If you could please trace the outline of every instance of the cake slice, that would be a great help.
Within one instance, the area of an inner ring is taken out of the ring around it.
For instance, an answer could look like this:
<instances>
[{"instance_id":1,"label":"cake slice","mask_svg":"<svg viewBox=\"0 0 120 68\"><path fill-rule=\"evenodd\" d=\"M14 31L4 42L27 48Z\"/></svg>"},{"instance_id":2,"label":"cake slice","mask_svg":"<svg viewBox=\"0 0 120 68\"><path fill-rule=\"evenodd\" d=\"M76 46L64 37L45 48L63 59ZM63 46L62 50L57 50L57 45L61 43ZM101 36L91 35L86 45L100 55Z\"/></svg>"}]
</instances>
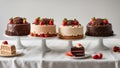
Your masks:
<instances>
[{"instance_id":1,"label":"cake slice","mask_svg":"<svg viewBox=\"0 0 120 68\"><path fill-rule=\"evenodd\" d=\"M73 56L78 57L84 56L85 55L85 51L84 47L80 44L75 45L77 46L71 48L71 54L72 52Z\"/></svg>"},{"instance_id":2,"label":"cake slice","mask_svg":"<svg viewBox=\"0 0 120 68\"><path fill-rule=\"evenodd\" d=\"M16 49L15 45L9 45L7 41L6 41L2 42L2 43L0 47L0 54L6 56L15 55L16 53Z\"/></svg>"}]
</instances>

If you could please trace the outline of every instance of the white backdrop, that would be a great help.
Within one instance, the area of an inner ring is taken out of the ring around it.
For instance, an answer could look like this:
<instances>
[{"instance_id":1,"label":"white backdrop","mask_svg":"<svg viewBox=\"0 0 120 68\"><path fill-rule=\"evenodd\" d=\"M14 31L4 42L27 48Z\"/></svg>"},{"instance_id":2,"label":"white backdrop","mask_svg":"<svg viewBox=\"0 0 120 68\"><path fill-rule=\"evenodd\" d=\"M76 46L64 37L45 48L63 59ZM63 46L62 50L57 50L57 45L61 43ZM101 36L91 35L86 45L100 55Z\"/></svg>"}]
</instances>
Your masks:
<instances>
[{"instance_id":1,"label":"white backdrop","mask_svg":"<svg viewBox=\"0 0 120 68\"><path fill-rule=\"evenodd\" d=\"M27 18L28 22L32 23L34 19L35 18L39 16L42 17L51 17L55 19L55 24L58 26L56 27L60 26L61 22L62 22L63 18L73 19L74 18L78 19L80 23L84 26L84 30L86 26L86 25L89 21L91 17L108 18L109 22L111 22L113 25L113 29L115 33L117 36L118 38L120 35L119 27L120 25L120 21L119 23L120 17L120 0L0 0L0 39L9 39L3 36L6 28L6 24L9 22L9 18L12 17L18 16L25 17Z\"/></svg>"}]
</instances>

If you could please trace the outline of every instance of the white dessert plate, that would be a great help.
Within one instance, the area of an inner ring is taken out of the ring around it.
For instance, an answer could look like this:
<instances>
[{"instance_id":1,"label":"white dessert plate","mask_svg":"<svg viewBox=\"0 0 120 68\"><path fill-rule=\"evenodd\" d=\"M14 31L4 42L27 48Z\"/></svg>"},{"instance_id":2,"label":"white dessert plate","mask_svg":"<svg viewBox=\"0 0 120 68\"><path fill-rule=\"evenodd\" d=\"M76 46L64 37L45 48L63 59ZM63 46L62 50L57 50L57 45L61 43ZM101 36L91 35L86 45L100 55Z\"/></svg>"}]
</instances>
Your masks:
<instances>
[{"instance_id":1,"label":"white dessert plate","mask_svg":"<svg viewBox=\"0 0 120 68\"><path fill-rule=\"evenodd\" d=\"M16 53L17 54L11 55L4 55L0 54L0 56L5 57L13 57L18 56L24 53L20 52L22 51L17 50Z\"/></svg>"},{"instance_id":2,"label":"white dessert plate","mask_svg":"<svg viewBox=\"0 0 120 68\"><path fill-rule=\"evenodd\" d=\"M83 59L91 57L91 55L89 54L85 54L85 56L77 57L73 56L69 56L70 58L75 59Z\"/></svg>"}]
</instances>

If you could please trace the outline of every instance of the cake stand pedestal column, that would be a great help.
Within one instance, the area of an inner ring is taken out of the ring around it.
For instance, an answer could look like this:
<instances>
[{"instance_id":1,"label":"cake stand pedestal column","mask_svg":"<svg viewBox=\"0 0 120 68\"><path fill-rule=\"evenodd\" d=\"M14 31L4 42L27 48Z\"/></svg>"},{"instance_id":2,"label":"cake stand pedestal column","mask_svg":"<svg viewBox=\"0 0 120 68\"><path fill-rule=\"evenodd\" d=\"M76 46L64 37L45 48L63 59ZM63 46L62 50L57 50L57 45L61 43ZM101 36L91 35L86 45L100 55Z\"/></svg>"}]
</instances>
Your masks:
<instances>
[{"instance_id":1,"label":"cake stand pedestal column","mask_svg":"<svg viewBox=\"0 0 120 68\"><path fill-rule=\"evenodd\" d=\"M50 51L51 50L47 47L46 40L44 37L41 41L42 50L42 54L44 58L45 53Z\"/></svg>"},{"instance_id":2,"label":"cake stand pedestal column","mask_svg":"<svg viewBox=\"0 0 120 68\"><path fill-rule=\"evenodd\" d=\"M72 40L68 40L68 47L67 51L70 51L73 46L73 41Z\"/></svg>"},{"instance_id":3,"label":"cake stand pedestal column","mask_svg":"<svg viewBox=\"0 0 120 68\"><path fill-rule=\"evenodd\" d=\"M15 45L17 49L23 49L26 48L22 45L21 41L21 37L27 37L25 36L9 36L4 34L5 37L14 38L16 39L16 45Z\"/></svg>"},{"instance_id":4,"label":"cake stand pedestal column","mask_svg":"<svg viewBox=\"0 0 120 68\"><path fill-rule=\"evenodd\" d=\"M20 36L17 36L16 39L16 48L19 49L23 49L26 48L22 45L21 41Z\"/></svg>"},{"instance_id":5,"label":"cake stand pedestal column","mask_svg":"<svg viewBox=\"0 0 120 68\"><path fill-rule=\"evenodd\" d=\"M93 51L100 51L109 50L109 48L104 45L103 39L107 38L111 38L115 36L114 34L113 36L103 37L99 37L87 36L87 38L93 39L97 39L98 40L97 45L94 46L90 45L89 46L89 47L92 46L91 48L88 48L88 50Z\"/></svg>"}]
</instances>

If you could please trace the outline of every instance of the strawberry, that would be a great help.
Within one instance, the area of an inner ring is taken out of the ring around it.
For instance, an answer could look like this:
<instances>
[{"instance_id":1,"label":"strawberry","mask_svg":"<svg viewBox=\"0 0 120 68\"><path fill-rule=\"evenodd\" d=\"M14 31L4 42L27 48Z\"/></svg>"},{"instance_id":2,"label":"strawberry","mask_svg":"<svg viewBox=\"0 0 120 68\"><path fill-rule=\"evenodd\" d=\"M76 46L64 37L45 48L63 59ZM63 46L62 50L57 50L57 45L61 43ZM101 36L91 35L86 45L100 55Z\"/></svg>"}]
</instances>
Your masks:
<instances>
[{"instance_id":1,"label":"strawberry","mask_svg":"<svg viewBox=\"0 0 120 68\"><path fill-rule=\"evenodd\" d=\"M103 55L102 53L98 53L97 56L98 54L98 59L102 59Z\"/></svg>"},{"instance_id":2,"label":"strawberry","mask_svg":"<svg viewBox=\"0 0 120 68\"><path fill-rule=\"evenodd\" d=\"M92 58L94 59L98 59L98 55L94 55Z\"/></svg>"},{"instance_id":3,"label":"strawberry","mask_svg":"<svg viewBox=\"0 0 120 68\"><path fill-rule=\"evenodd\" d=\"M37 24L39 23L40 19L40 17L39 17L35 19L34 23Z\"/></svg>"},{"instance_id":4,"label":"strawberry","mask_svg":"<svg viewBox=\"0 0 120 68\"><path fill-rule=\"evenodd\" d=\"M62 24L63 26L67 25L67 22L63 22Z\"/></svg>"},{"instance_id":5,"label":"strawberry","mask_svg":"<svg viewBox=\"0 0 120 68\"><path fill-rule=\"evenodd\" d=\"M118 52L119 51L119 47L115 46L114 45L113 50L114 52Z\"/></svg>"},{"instance_id":6,"label":"strawberry","mask_svg":"<svg viewBox=\"0 0 120 68\"><path fill-rule=\"evenodd\" d=\"M6 41L1 42L4 44L8 44L8 42Z\"/></svg>"},{"instance_id":7,"label":"strawberry","mask_svg":"<svg viewBox=\"0 0 120 68\"><path fill-rule=\"evenodd\" d=\"M108 24L108 20L106 19L103 20L103 21L106 26Z\"/></svg>"},{"instance_id":8,"label":"strawberry","mask_svg":"<svg viewBox=\"0 0 120 68\"><path fill-rule=\"evenodd\" d=\"M12 24L13 24L13 20L12 16L9 20L9 23Z\"/></svg>"},{"instance_id":9,"label":"strawberry","mask_svg":"<svg viewBox=\"0 0 120 68\"><path fill-rule=\"evenodd\" d=\"M66 52L66 55L68 56L72 56L74 55L70 52Z\"/></svg>"},{"instance_id":10,"label":"strawberry","mask_svg":"<svg viewBox=\"0 0 120 68\"><path fill-rule=\"evenodd\" d=\"M54 23L53 24L54 20L52 19L50 19L49 24L49 25L53 25Z\"/></svg>"},{"instance_id":11,"label":"strawberry","mask_svg":"<svg viewBox=\"0 0 120 68\"><path fill-rule=\"evenodd\" d=\"M48 34L44 34L45 37L48 37Z\"/></svg>"},{"instance_id":12,"label":"strawberry","mask_svg":"<svg viewBox=\"0 0 120 68\"><path fill-rule=\"evenodd\" d=\"M34 34L32 33L29 34L32 36L34 36Z\"/></svg>"},{"instance_id":13,"label":"strawberry","mask_svg":"<svg viewBox=\"0 0 120 68\"><path fill-rule=\"evenodd\" d=\"M44 34L40 34L40 37L44 37Z\"/></svg>"},{"instance_id":14,"label":"strawberry","mask_svg":"<svg viewBox=\"0 0 120 68\"><path fill-rule=\"evenodd\" d=\"M44 25L43 21L41 19L40 24L40 25Z\"/></svg>"},{"instance_id":15,"label":"strawberry","mask_svg":"<svg viewBox=\"0 0 120 68\"><path fill-rule=\"evenodd\" d=\"M74 21L74 25L79 25L79 23L75 18Z\"/></svg>"},{"instance_id":16,"label":"strawberry","mask_svg":"<svg viewBox=\"0 0 120 68\"><path fill-rule=\"evenodd\" d=\"M94 17L90 20L95 21L97 19Z\"/></svg>"},{"instance_id":17,"label":"strawberry","mask_svg":"<svg viewBox=\"0 0 120 68\"><path fill-rule=\"evenodd\" d=\"M67 25L67 18L64 18L62 25L64 26Z\"/></svg>"},{"instance_id":18,"label":"strawberry","mask_svg":"<svg viewBox=\"0 0 120 68\"><path fill-rule=\"evenodd\" d=\"M26 24L27 23L26 18L23 18L23 24Z\"/></svg>"}]
</instances>

